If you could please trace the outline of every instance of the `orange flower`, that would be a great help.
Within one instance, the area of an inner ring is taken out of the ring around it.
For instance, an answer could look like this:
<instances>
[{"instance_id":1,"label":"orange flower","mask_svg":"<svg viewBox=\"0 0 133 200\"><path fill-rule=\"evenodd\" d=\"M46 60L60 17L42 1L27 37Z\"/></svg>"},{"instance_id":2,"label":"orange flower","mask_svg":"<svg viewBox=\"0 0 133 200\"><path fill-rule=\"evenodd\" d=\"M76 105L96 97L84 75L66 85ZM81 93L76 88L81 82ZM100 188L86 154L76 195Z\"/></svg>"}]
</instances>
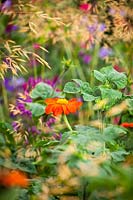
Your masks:
<instances>
[{"instance_id":1,"label":"orange flower","mask_svg":"<svg viewBox=\"0 0 133 200\"><path fill-rule=\"evenodd\" d=\"M125 122L121 124L122 127L129 128L133 128L133 123L131 123Z\"/></svg>"},{"instance_id":2,"label":"orange flower","mask_svg":"<svg viewBox=\"0 0 133 200\"><path fill-rule=\"evenodd\" d=\"M11 187L18 186L23 188L27 187L29 183L28 184L28 180L25 174L17 170L7 171L9 170L4 170L0 172L0 185L2 185L6 187Z\"/></svg>"},{"instance_id":3,"label":"orange flower","mask_svg":"<svg viewBox=\"0 0 133 200\"><path fill-rule=\"evenodd\" d=\"M79 109L82 104L82 102L76 100L78 99L74 98L70 100L65 99L61 98L47 98L45 101L45 102L47 105L45 110L46 114L54 113L53 114L54 116L58 116L59 115L64 114L66 115L70 113L74 113Z\"/></svg>"}]
</instances>

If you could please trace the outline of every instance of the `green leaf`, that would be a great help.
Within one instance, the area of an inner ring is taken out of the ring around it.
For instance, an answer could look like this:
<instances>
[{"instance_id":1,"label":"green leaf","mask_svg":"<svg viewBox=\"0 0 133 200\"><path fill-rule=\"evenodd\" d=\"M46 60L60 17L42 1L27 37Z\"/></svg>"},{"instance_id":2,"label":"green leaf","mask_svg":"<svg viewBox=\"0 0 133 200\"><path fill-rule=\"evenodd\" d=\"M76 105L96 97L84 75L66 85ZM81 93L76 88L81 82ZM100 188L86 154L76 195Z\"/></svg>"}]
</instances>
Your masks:
<instances>
[{"instance_id":1,"label":"green leaf","mask_svg":"<svg viewBox=\"0 0 133 200\"><path fill-rule=\"evenodd\" d=\"M28 106L30 111L31 111L33 116L38 117L44 114L45 112L45 106L41 104L37 103L27 103Z\"/></svg>"},{"instance_id":2,"label":"green leaf","mask_svg":"<svg viewBox=\"0 0 133 200\"><path fill-rule=\"evenodd\" d=\"M100 88L102 99L107 99L108 101L108 105L111 106L115 104L116 102L122 98L122 93L119 91L113 89L103 88L105 87L100 87Z\"/></svg>"},{"instance_id":3,"label":"green leaf","mask_svg":"<svg viewBox=\"0 0 133 200\"><path fill-rule=\"evenodd\" d=\"M79 93L80 91L80 87L76 84L73 82L69 82L67 83L66 83L64 88L63 91L63 92L68 93Z\"/></svg>"},{"instance_id":4,"label":"green leaf","mask_svg":"<svg viewBox=\"0 0 133 200\"><path fill-rule=\"evenodd\" d=\"M32 180L32 187L31 185L32 189L33 194L37 194L36 195L41 192L42 181L37 179L36 178L33 182Z\"/></svg>"},{"instance_id":5,"label":"green leaf","mask_svg":"<svg viewBox=\"0 0 133 200\"><path fill-rule=\"evenodd\" d=\"M112 77L112 80L114 83L115 84L116 84L118 89L122 89L126 87L127 83L127 78L125 74L121 74L121 77L117 79L114 79L114 81Z\"/></svg>"},{"instance_id":6,"label":"green leaf","mask_svg":"<svg viewBox=\"0 0 133 200\"><path fill-rule=\"evenodd\" d=\"M12 131L12 126L8 123L4 122L0 122L0 133L4 134L6 136L4 138L6 143L11 144L11 145L15 143L13 142L15 142L13 137L11 133Z\"/></svg>"},{"instance_id":7,"label":"green leaf","mask_svg":"<svg viewBox=\"0 0 133 200\"><path fill-rule=\"evenodd\" d=\"M22 171L30 173L30 174L35 173L36 173L36 167L33 162L34 162L34 159L32 158L25 158L21 159L17 160L18 161L13 163L13 167L17 168Z\"/></svg>"},{"instance_id":8,"label":"green leaf","mask_svg":"<svg viewBox=\"0 0 133 200\"><path fill-rule=\"evenodd\" d=\"M118 150L114 152L111 153L111 155L114 161L116 162L120 162L125 160L125 156L129 154L129 153L124 150L125 149L122 149Z\"/></svg>"},{"instance_id":9,"label":"green leaf","mask_svg":"<svg viewBox=\"0 0 133 200\"><path fill-rule=\"evenodd\" d=\"M1 146L5 145L5 140L3 136L4 135L0 135L0 144Z\"/></svg>"},{"instance_id":10,"label":"green leaf","mask_svg":"<svg viewBox=\"0 0 133 200\"><path fill-rule=\"evenodd\" d=\"M71 137L73 140L74 141L78 144L82 144L83 146L88 145L88 142L93 141L98 141L102 142L103 140L103 136L100 132L99 129L89 126L80 125L76 125L75 128L78 133L75 137L75 135L72 135Z\"/></svg>"},{"instance_id":11,"label":"green leaf","mask_svg":"<svg viewBox=\"0 0 133 200\"><path fill-rule=\"evenodd\" d=\"M38 83L34 89L32 90L30 95L32 99L36 99L40 97L43 99L45 99L51 97L51 96L53 92L53 88L49 85L45 83L41 82L42 83Z\"/></svg>"},{"instance_id":12,"label":"green leaf","mask_svg":"<svg viewBox=\"0 0 133 200\"><path fill-rule=\"evenodd\" d=\"M83 94L87 94L85 93L90 94L92 93L92 90L88 82L83 82L80 87L82 95Z\"/></svg>"},{"instance_id":13,"label":"green leaf","mask_svg":"<svg viewBox=\"0 0 133 200\"><path fill-rule=\"evenodd\" d=\"M123 128L118 126L110 125L109 127L105 128L103 134L104 134L104 138L106 141L110 141L110 142L115 139L124 134L126 134L126 132Z\"/></svg>"},{"instance_id":14,"label":"green leaf","mask_svg":"<svg viewBox=\"0 0 133 200\"><path fill-rule=\"evenodd\" d=\"M128 108L130 115L133 115L133 99L129 99L127 100L128 104Z\"/></svg>"},{"instance_id":15,"label":"green leaf","mask_svg":"<svg viewBox=\"0 0 133 200\"><path fill-rule=\"evenodd\" d=\"M98 80L103 83L106 81L106 76L100 72L96 70L94 70L94 77Z\"/></svg>"},{"instance_id":16,"label":"green leaf","mask_svg":"<svg viewBox=\"0 0 133 200\"><path fill-rule=\"evenodd\" d=\"M92 95L90 95L86 93L84 93L83 96L84 101L93 101L98 97L96 97Z\"/></svg>"},{"instance_id":17,"label":"green leaf","mask_svg":"<svg viewBox=\"0 0 133 200\"><path fill-rule=\"evenodd\" d=\"M101 71L103 74L104 75L105 75L107 79L110 83L114 83L117 87L118 89L122 89L125 88L126 84L127 86L127 76L123 73L121 73L115 70L112 66L107 66L109 67L105 67L101 69Z\"/></svg>"},{"instance_id":18,"label":"green leaf","mask_svg":"<svg viewBox=\"0 0 133 200\"><path fill-rule=\"evenodd\" d=\"M81 86L83 82L82 80L78 79L72 79L72 81L74 81L77 85Z\"/></svg>"}]
</instances>

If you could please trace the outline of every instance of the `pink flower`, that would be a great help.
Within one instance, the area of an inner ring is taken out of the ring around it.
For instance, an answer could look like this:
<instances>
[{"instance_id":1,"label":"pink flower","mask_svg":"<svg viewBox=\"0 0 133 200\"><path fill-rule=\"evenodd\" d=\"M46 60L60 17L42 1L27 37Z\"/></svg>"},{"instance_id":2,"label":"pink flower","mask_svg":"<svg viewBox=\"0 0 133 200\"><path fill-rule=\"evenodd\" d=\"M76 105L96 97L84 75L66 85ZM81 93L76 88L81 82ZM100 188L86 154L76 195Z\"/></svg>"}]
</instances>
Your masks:
<instances>
[{"instance_id":1,"label":"pink flower","mask_svg":"<svg viewBox=\"0 0 133 200\"><path fill-rule=\"evenodd\" d=\"M34 49L40 49L40 44L36 43L34 43L33 46Z\"/></svg>"},{"instance_id":2,"label":"pink flower","mask_svg":"<svg viewBox=\"0 0 133 200\"><path fill-rule=\"evenodd\" d=\"M91 9L92 5L87 3L84 3L80 5L80 10L85 11L89 11Z\"/></svg>"}]
</instances>

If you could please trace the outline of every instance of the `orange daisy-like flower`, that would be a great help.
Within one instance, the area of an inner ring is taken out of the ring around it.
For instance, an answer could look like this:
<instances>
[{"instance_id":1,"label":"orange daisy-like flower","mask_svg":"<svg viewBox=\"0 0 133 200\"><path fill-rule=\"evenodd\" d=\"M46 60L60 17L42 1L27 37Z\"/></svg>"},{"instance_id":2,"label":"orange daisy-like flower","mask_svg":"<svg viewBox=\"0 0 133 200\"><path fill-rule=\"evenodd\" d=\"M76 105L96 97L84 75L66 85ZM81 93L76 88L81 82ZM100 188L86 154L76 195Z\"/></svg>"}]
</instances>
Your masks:
<instances>
[{"instance_id":1,"label":"orange daisy-like flower","mask_svg":"<svg viewBox=\"0 0 133 200\"><path fill-rule=\"evenodd\" d=\"M122 127L129 128L133 128L133 123L131 123L125 122L121 124Z\"/></svg>"},{"instance_id":2,"label":"orange daisy-like flower","mask_svg":"<svg viewBox=\"0 0 133 200\"><path fill-rule=\"evenodd\" d=\"M2 185L6 187L14 187L16 186L24 188L28 186L29 183L27 178L25 174L17 170L11 170L13 171L6 170L4 170L0 172L0 185Z\"/></svg>"},{"instance_id":3,"label":"orange daisy-like flower","mask_svg":"<svg viewBox=\"0 0 133 200\"><path fill-rule=\"evenodd\" d=\"M52 114L55 116L57 116L63 114L68 115L70 113L74 113L79 109L82 104L83 103L79 101L75 98L74 98L70 100L65 99L61 98L47 98L45 101L45 102L47 105L45 110L46 114L54 113Z\"/></svg>"}]
</instances>

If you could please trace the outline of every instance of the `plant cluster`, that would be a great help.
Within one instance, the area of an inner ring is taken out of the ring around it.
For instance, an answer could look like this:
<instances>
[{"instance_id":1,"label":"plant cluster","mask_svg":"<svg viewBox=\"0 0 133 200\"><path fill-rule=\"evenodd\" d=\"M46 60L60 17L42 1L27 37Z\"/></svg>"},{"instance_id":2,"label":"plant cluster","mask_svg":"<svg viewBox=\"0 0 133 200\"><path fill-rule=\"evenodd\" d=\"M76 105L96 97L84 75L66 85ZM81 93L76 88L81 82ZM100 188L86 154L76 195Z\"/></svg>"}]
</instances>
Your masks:
<instances>
[{"instance_id":1,"label":"plant cluster","mask_svg":"<svg viewBox=\"0 0 133 200\"><path fill-rule=\"evenodd\" d=\"M132 199L132 184L133 174L132 172L133 160L132 152L133 146L133 46L132 1L121 0L117 1L106 0L100 1L56 0L52 1L46 0L32 0L28 1L14 0L4 0L0 5L0 20L1 26L0 35L1 39L0 54L0 80L1 84L0 89L1 94L0 103L0 200L52 200L128 200Z\"/></svg>"}]
</instances>

